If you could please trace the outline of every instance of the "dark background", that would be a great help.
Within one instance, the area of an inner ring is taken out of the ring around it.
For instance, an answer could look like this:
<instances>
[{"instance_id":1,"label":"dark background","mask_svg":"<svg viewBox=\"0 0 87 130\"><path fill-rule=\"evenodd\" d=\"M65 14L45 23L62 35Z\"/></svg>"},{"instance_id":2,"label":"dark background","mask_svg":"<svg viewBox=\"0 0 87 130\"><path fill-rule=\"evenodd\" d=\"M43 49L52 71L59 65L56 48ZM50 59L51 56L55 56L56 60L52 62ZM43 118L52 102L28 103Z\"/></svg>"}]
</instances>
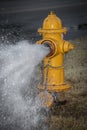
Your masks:
<instances>
[{"instance_id":1,"label":"dark background","mask_svg":"<svg viewBox=\"0 0 87 130\"><path fill-rule=\"evenodd\" d=\"M17 29L17 35L19 30L20 33L22 30L22 36L23 38L25 34L26 35L25 38L33 39L36 40L39 38L39 34L37 33L37 29L42 26L42 23L44 19L50 12L50 11L54 11L58 17L62 20L63 26L65 26L68 28L68 32L65 37L67 39L71 39L78 38L82 36L86 36L87 30L87 1L85 0L1 0L0 3L0 30L5 29L5 33L4 31L0 33L6 34L6 29L8 28L14 31L15 29L15 34Z\"/></svg>"}]
</instances>

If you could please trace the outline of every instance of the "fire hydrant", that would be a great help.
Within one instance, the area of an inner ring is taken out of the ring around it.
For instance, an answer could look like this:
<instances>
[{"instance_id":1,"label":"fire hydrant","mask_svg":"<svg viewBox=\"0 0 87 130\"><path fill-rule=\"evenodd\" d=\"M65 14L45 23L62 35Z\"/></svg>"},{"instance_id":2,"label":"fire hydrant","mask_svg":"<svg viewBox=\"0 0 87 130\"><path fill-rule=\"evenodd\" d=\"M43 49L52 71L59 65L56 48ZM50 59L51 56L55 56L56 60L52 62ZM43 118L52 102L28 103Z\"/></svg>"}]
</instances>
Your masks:
<instances>
[{"instance_id":1,"label":"fire hydrant","mask_svg":"<svg viewBox=\"0 0 87 130\"><path fill-rule=\"evenodd\" d=\"M63 40L63 33L64 35L67 31L67 28L63 27L62 28L62 23L60 19L60 18L57 17L55 13L51 12L45 19L43 22L43 24L42 28L39 28L38 31L42 36L42 40L36 42L39 44L43 44L48 47L50 48L50 53L45 57L43 61L44 63L43 76L43 80L41 84L40 82L39 89L42 91L39 95L40 97L45 98L45 104L46 105L49 107L51 106L53 102L53 98L51 94L51 93L55 93L64 92L66 90L70 89L71 85L65 81L64 76L64 53L65 53L75 48L74 47L70 42ZM48 95L46 98L44 93L43 92L45 89L48 93ZM49 101L46 100L48 97L49 99Z\"/></svg>"}]
</instances>

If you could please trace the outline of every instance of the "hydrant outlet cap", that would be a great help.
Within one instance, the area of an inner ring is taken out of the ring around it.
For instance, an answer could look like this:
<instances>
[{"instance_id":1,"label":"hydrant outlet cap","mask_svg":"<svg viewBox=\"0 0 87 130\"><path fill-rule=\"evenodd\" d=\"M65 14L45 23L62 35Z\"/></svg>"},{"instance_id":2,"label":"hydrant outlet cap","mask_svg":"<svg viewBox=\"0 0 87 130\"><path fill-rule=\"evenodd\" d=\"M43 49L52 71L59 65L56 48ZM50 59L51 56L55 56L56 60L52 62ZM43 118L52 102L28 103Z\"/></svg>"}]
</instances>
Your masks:
<instances>
[{"instance_id":1,"label":"hydrant outlet cap","mask_svg":"<svg viewBox=\"0 0 87 130\"><path fill-rule=\"evenodd\" d=\"M73 50L74 49L74 45L70 44L69 46L69 50Z\"/></svg>"}]
</instances>

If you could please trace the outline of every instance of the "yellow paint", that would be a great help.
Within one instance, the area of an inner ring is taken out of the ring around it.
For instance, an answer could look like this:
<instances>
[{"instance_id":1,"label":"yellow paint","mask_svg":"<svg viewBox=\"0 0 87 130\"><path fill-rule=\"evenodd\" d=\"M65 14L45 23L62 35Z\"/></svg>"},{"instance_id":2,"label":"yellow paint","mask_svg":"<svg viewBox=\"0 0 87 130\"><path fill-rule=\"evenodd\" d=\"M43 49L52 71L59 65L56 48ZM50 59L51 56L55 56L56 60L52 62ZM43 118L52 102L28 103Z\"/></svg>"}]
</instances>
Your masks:
<instances>
[{"instance_id":1,"label":"yellow paint","mask_svg":"<svg viewBox=\"0 0 87 130\"><path fill-rule=\"evenodd\" d=\"M42 28L38 29L38 31L42 36L42 40L41 40L36 43L41 44L48 44L50 48L50 53L44 58L44 62L43 83L40 84L39 89L42 90L46 90L50 92L59 92L64 91L70 88L72 86L66 82L64 78L64 53L65 53L73 49L75 47L70 42L63 40L63 33L64 35L67 31L67 28L63 27L62 26L62 21L57 17L55 13L51 12L43 22Z\"/></svg>"}]
</instances>

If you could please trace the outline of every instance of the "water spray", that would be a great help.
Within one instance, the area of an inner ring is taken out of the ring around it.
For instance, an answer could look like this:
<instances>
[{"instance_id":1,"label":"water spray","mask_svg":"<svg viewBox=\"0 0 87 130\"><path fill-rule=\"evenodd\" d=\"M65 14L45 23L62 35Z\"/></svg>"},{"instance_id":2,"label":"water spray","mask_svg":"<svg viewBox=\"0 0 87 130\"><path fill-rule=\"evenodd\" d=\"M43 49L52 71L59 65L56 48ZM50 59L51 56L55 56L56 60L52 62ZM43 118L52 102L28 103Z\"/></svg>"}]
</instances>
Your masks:
<instances>
[{"instance_id":1,"label":"water spray","mask_svg":"<svg viewBox=\"0 0 87 130\"><path fill-rule=\"evenodd\" d=\"M6 125L9 125L9 130L11 126L12 125L17 124L22 127L23 130L29 130L34 129L31 127L39 127L39 121L41 126L42 125L45 119L44 115L45 114L41 113L42 107L41 103L37 95L39 94L35 92L38 90L37 85L35 81L37 76L35 74L35 70L38 65L49 52L49 49L46 47L42 45L34 44L33 45L31 44L26 40L18 42L14 45L5 45L1 44L0 47L0 129L5 129L2 127L6 127ZM14 129L16 129L17 126L14 126ZM32 85L31 83L32 81Z\"/></svg>"}]
</instances>

